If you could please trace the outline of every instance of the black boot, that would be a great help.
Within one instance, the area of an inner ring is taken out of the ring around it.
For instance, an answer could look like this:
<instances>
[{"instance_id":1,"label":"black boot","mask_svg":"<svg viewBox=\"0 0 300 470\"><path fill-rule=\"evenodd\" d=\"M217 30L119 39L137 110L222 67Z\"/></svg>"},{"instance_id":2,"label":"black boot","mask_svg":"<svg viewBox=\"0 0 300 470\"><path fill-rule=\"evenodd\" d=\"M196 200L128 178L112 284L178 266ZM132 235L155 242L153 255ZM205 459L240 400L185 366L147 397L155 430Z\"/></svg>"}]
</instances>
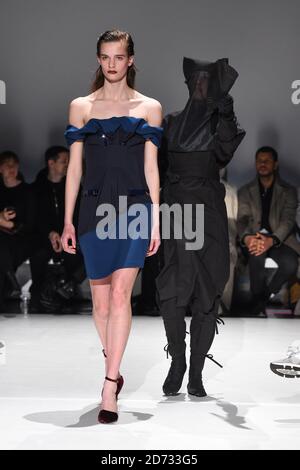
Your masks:
<instances>
[{"instance_id":1,"label":"black boot","mask_svg":"<svg viewBox=\"0 0 300 470\"><path fill-rule=\"evenodd\" d=\"M173 355L171 365L167 376L163 385L163 391L166 396L170 396L177 395L181 387L185 372L187 367L185 353L177 356ZM171 350L166 350L169 352Z\"/></svg>"},{"instance_id":2,"label":"black boot","mask_svg":"<svg viewBox=\"0 0 300 470\"><path fill-rule=\"evenodd\" d=\"M189 394L204 398L207 395L202 382L202 375L205 359L207 357L222 367L221 365L214 360L212 355L207 354L213 341L217 327L217 321L224 323L222 319L218 319L214 313L209 314L193 313L190 328L191 339L190 343L191 351L190 359L189 378L187 389Z\"/></svg>"},{"instance_id":3,"label":"black boot","mask_svg":"<svg viewBox=\"0 0 300 470\"><path fill-rule=\"evenodd\" d=\"M189 380L187 388L189 394L194 395L199 397L203 397L208 396L204 388L202 381L202 372L204 365L205 360L205 356L195 357L197 356L191 356L190 359L189 376Z\"/></svg>"},{"instance_id":4,"label":"black boot","mask_svg":"<svg viewBox=\"0 0 300 470\"><path fill-rule=\"evenodd\" d=\"M186 324L184 319L185 313L184 307L177 308L175 303L173 302L168 304L168 310L166 307L162 310L162 314L168 342L165 348L167 355L170 354L172 358L171 366L162 388L165 395L169 396L176 395L179 391L187 368L185 355L186 347L185 339L186 333Z\"/></svg>"}]
</instances>

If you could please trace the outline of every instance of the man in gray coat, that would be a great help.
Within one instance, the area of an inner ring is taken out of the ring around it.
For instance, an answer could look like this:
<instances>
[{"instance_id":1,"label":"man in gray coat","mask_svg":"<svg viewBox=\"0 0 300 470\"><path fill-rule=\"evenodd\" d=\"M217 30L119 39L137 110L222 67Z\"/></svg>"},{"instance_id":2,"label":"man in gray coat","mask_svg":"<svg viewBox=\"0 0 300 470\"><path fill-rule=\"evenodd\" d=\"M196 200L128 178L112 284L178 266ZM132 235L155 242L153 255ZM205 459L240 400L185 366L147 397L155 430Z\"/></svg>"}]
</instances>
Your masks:
<instances>
[{"instance_id":1,"label":"man in gray coat","mask_svg":"<svg viewBox=\"0 0 300 470\"><path fill-rule=\"evenodd\" d=\"M278 174L278 155L274 148L265 146L256 151L256 178L238 190L238 217L237 226L239 241L249 260L250 283L254 304L252 312L255 316L264 311L269 299L278 292L283 284L297 272L298 258L300 254L300 245L295 236L295 227L297 203L297 194L296 189L286 182L282 180ZM278 264L278 268L269 285L265 281L265 257L270 257Z\"/></svg>"}]
</instances>

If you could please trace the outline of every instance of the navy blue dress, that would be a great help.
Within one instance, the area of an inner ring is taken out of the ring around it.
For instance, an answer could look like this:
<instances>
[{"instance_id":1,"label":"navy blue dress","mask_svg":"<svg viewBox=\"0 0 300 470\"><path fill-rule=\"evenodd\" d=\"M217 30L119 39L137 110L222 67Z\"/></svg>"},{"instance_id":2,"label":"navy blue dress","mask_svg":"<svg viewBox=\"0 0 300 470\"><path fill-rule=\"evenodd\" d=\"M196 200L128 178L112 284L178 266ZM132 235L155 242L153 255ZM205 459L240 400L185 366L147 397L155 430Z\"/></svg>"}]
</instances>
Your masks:
<instances>
[{"instance_id":1,"label":"navy blue dress","mask_svg":"<svg viewBox=\"0 0 300 470\"><path fill-rule=\"evenodd\" d=\"M152 216L152 203L144 172L144 149L146 140L151 140L156 146L160 147L163 127L149 125L145 119L127 116L121 116L104 119L92 118L81 128L68 124L64 133L68 146L77 141L84 141L84 170L83 185L79 209L79 215L77 232L80 248L83 253L87 275L89 279L99 279L107 276L117 269L129 267L143 267L151 236ZM115 211L116 216L110 224L105 226L109 212L99 212L100 204L110 203ZM142 204L144 218L140 226L136 226L134 222L139 214L131 212L129 207L136 203ZM127 196L125 209L119 206L119 196ZM136 228L135 233L140 232L140 237L128 236L131 232L129 227ZM107 238L102 235L105 230ZM124 228L128 230L124 235Z\"/></svg>"}]
</instances>

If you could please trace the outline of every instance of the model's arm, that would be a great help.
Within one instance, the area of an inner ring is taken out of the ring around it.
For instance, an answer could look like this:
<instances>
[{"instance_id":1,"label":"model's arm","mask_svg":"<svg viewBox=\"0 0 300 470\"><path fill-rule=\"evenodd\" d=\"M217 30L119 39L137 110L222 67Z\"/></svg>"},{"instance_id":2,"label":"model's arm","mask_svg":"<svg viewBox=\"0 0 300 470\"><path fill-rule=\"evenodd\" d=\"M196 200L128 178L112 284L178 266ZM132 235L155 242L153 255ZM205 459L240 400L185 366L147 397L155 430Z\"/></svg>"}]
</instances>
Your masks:
<instances>
[{"instance_id":1,"label":"model's arm","mask_svg":"<svg viewBox=\"0 0 300 470\"><path fill-rule=\"evenodd\" d=\"M159 227L159 202L160 194L159 196L160 186L159 173L157 157L158 153L158 148L151 140L145 142L144 165L145 177L152 201L153 205L153 223L151 240L147 256L150 256L158 250L160 244ZM162 108L160 103L156 100L152 100L148 107L147 120L149 125L154 126L161 126L162 120Z\"/></svg>"},{"instance_id":2,"label":"model's arm","mask_svg":"<svg viewBox=\"0 0 300 470\"><path fill-rule=\"evenodd\" d=\"M64 251L72 254L76 254L76 242L75 229L73 223L73 217L75 205L79 190L82 174L82 161L83 141L74 141L70 148L70 155L66 178L65 195L65 205L64 228L61 240ZM69 110L69 124L79 128L84 127L84 112L82 98L77 98L71 102ZM70 238L72 241L72 246L67 245Z\"/></svg>"},{"instance_id":3,"label":"model's arm","mask_svg":"<svg viewBox=\"0 0 300 470\"><path fill-rule=\"evenodd\" d=\"M218 117L218 122L215 137L215 154L219 168L225 167L231 160L238 146L239 146L245 135L245 131L241 129L237 121L233 107L233 98L228 94L217 103Z\"/></svg>"},{"instance_id":4,"label":"model's arm","mask_svg":"<svg viewBox=\"0 0 300 470\"><path fill-rule=\"evenodd\" d=\"M158 150L158 165L160 182L160 186L161 188L164 186L166 177L166 173L168 168L168 143L166 135L167 121L167 116L165 116L162 122L162 123L161 127L165 130L162 136L161 145L159 149Z\"/></svg>"}]
</instances>

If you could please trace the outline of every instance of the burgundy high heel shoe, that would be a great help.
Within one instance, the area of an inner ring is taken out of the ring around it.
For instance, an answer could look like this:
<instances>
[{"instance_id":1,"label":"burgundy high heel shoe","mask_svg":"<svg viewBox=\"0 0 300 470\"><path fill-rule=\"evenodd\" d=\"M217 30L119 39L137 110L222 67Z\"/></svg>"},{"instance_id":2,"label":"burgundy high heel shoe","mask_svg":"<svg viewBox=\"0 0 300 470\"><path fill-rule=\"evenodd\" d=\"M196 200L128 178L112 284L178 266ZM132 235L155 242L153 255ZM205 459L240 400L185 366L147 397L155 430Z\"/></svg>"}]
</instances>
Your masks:
<instances>
[{"instance_id":1,"label":"burgundy high heel shoe","mask_svg":"<svg viewBox=\"0 0 300 470\"><path fill-rule=\"evenodd\" d=\"M118 413L103 409L101 409L98 415L98 422L104 424L109 424L114 422L118 420ZM118 379L112 379L106 376L105 379L112 382L118 383ZM103 394L103 390L102 388L102 392L101 396ZM117 392L116 394L116 400L117 398Z\"/></svg>"},{"instance_id":2,"label":"burgundy high heel shoe","mask_svg":"<svg viewBox=\"0 0 300 470\"><path fill-rule=\"evenodd\" d=\"M116 397L118 400L118 396L124 384L124 379L122 375L118 375L120 376L117 379L117 384ZM107 356L105 352L105 349L102 349L103 354L106 359Z\"/></svg>"}]
</instances>

